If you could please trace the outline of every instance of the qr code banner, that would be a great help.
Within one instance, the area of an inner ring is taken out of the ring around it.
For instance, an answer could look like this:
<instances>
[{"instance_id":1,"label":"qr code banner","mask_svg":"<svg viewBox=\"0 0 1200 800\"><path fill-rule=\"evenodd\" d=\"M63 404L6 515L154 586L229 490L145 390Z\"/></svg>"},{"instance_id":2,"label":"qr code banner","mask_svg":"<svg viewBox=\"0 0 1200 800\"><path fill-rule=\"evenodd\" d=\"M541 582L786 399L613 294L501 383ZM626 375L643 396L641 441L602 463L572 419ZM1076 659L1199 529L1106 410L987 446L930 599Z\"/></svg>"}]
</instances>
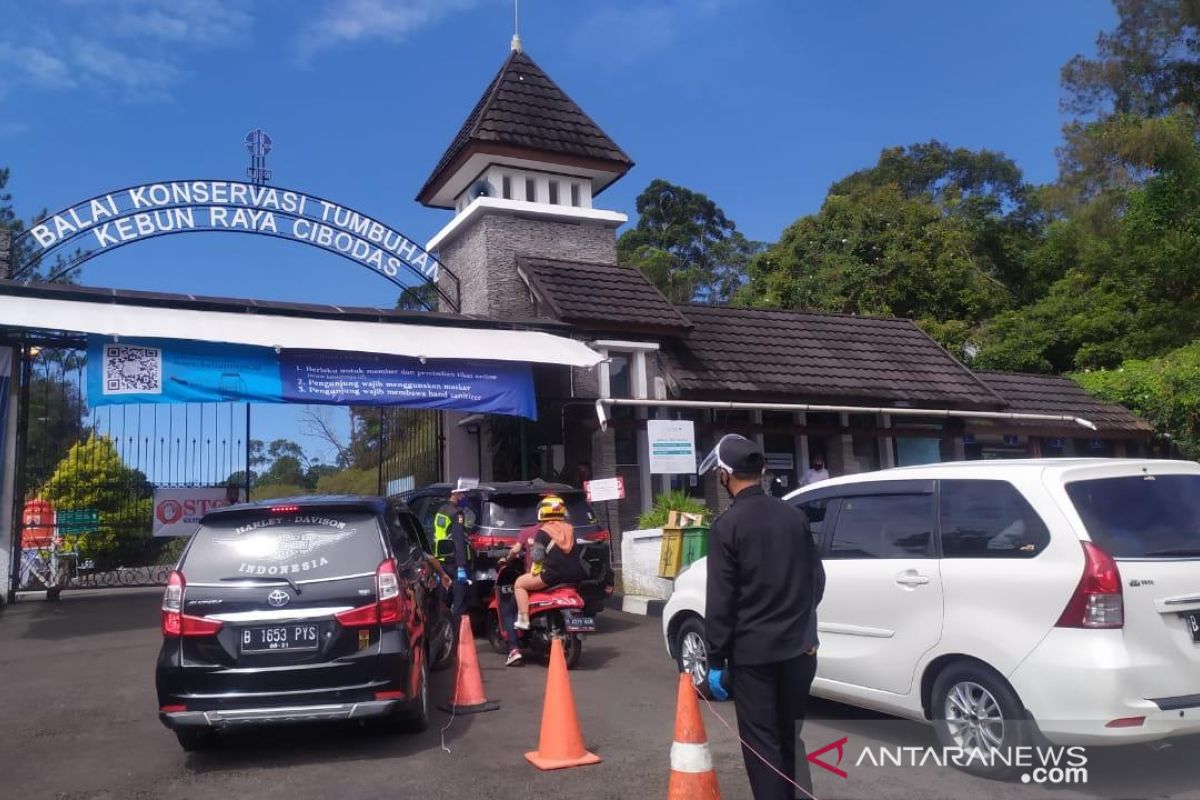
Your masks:
<instances>
[{"instance_id":1,"label":"qr code banner","mask_svg":"<svg viewBox=\"0 0 1200 800\"><path fill-rule=\"evenodd\" d=\"M142 394L162 394L162 352L160 348L140 346L129 346L117 344L106 344L103 349L103 391L105 395Z\"/></svg>"}]
</instances>

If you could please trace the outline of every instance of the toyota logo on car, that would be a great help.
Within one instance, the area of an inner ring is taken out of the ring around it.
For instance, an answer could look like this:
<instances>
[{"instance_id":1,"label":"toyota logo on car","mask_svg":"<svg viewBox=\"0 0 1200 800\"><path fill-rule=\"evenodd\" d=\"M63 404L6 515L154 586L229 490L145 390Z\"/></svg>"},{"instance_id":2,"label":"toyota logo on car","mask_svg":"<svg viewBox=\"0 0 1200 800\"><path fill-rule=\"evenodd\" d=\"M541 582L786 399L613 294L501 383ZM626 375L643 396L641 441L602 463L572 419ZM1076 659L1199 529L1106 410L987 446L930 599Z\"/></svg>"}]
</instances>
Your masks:
<instances>
[{"instance_id":1,"label":"toyota logo on car","mask_svg":"<svg viewBox=\"0 0 1200 800\"><path fill-rule=\"evenodd\" d=\"M279 608L285 606L290 600L290 595L284 591L276 589L271 592L267 598L269 604L273 607Z\"/></svg>"}]
</instances>

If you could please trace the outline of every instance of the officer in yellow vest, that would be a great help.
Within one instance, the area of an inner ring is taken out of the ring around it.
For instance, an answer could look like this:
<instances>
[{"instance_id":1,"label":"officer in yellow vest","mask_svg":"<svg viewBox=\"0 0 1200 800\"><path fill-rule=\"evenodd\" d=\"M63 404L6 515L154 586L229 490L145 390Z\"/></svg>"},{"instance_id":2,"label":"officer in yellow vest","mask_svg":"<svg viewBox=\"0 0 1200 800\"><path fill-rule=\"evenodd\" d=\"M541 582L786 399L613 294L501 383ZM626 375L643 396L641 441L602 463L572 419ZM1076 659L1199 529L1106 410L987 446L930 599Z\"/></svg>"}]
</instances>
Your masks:
<instances>
[{"instance_id":1,"label":"officer in yellow vest","mask_svg":"<svg viewBox=\"0 0 1200 800\"><path fill-rule=\"evenodd\" d=\"M447 573L454 576L452 603L451 611L456 629L467 604L467 589L471 583L469 573L470 565L469 550L466 535L465 512L467 508L467 498L465 492L456 489L451 495L449 501L438 510L434 517L435 551L445 567ZM453 548L453 554L443 554L442 541L451 541Z\"/></svg>"}]
</instances>

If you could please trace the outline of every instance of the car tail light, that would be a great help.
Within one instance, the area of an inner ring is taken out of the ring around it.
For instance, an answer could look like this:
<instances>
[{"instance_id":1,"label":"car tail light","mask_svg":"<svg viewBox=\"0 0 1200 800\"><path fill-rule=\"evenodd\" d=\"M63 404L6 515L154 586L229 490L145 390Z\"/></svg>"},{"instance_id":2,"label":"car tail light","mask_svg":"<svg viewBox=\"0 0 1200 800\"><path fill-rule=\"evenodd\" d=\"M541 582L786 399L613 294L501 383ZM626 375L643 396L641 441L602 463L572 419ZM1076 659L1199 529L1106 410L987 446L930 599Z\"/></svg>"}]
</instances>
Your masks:
<instances>
[{"instance_id":1,"label":"car tail light","mask_svg":"<svg viewBox=\"0 0 1200 800\"><path fill-rule=\"evenodd\" d=\"M172 713L185 712L187 709L186 705L180 704L168 705L160 706L160 712L165 713Z\"/></svg>"},{"instance_id":2,"label":"car tail light","mask_svg":"<svg viewBox=\"0 0 1200 800\"><path fill-rule=\"evenodd\" d=\"M1140 727L1144 725L1146 717L1142 716L1134 717L1120 718L1109 721L1105 726L1107 728L1121 728Z\"/></svg>"},{"instance_id":3,"label":"car tail light","mask_svg":"<svg viewBox=\"0 0 1200 800\"><path fill-rule=\"evenodd\" d=\"M215 635L222 627L222 622L205 618L182 614L183 597L186 583L180 571L174 570L169 574L162 605L161 630L163 636L171 638Z\"/></svg>"},{"instance_id":4,"label":"car tail light","mask_svg":"<svg viewBox=\"0 0 1200 800\"><path fill-rule=\"evenodd\" d=\"M335 619L344 627L368 627L377 625L379 621L379 604L374 603L348 610L335 614Z\"/></svg>"},{"instance_id":5,"label":"car tail light","mask_svg":"<svg viewBox=\"0 0 1200 800\"><path fill-rule=\"evenodd\" d=\"M612 538L608 530L601 530L591 534L587 535L587 539L591 542L608 542Z\"/></svg>"},{"instance_id":6,"label":"car tail light","mask_svg":"<svg viewBox=\"0 0 1200 800\"><path fill-rule=\"evenodd\" d=\"M351 609L335 614L336 619L343 627L365 627L383 624L394 624L408 621L407 606L401 593L395 560L389 559L382 562L377 569L376 574L377 602Z\"/></svg>"},{"instance_id":7,"label":"car tail light","mask_svg":"<svg viewBox=\"0 0 1200 800\"><path fill-rule=\"evenodd\" d=\"M468 542L475 551L495 549L506 546L505 542L498 537L490 536L468 536Z\"/></svg>"},{"instance_id":8,"label":"car tail light","mask_svg":"<svg viewBox=\"0 0 1200 800\"><path fill-rule=\"evenodd\" d=\"M404 692L391 690L392 691L376 691L374 694L376 700L383 700L404 699L405 695Z\"/></svg>"},{"instance_id":9,"label":"car tail light","mask_svg":"<svg viewBox=\"0 0 1200 800\"><path fill-rule=\"evenodd\" d=\"M389 559L381 563L377 570L376 577L381 624L392 624L404 621L404 604L402 600L395 560Z\"/></svg>"},{"instance_id":10,"label":"car tail light","mask_svg":"<svg viewBox=\"0 0 1200 800\"><path fill-rule=\"evenodd\" d=\"M277 505L269 508L269 512L275 514L280 514L297 513L299 510L299 506L295 505Z\"/></svg>"},{"instance_id":11,"label":"car tail light","mask_svg":"<svg viewBox=\"0 0 1200 800\"><path fill-rule=\"evenodd\" d=\"M1085 559L1083 574L1077 587L1057 623L1057 627L1101 629L1118 629L1124 626L1123 595L1120 574L1116 563L1111 556L1092 542L1082 542Z\"/></svg>"}]
</instances>

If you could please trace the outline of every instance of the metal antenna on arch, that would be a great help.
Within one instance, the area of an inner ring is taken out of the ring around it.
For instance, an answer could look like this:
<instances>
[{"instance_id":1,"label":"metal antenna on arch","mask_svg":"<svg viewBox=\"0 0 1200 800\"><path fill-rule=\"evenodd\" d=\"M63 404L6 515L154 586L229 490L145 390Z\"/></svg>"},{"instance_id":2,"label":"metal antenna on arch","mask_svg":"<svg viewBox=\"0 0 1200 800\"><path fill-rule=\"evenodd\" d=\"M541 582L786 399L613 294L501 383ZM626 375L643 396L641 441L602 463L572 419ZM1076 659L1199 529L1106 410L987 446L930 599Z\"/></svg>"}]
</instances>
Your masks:
<instances>
[{"instance_id":1,"label":"metal antenna on arch","mask_svg":"<svg viewBox=\"0 0 1200 800\"><path fill-rule=\"evenodd\" d=\"M520 0L514 0L514 34L511 41L511 52L522 52L522 42L519 33L519 10Z\"/></svg>"},{"instance_id":2,"label":"metal antenna on arch","mask_svg":"<svg viewBox=\"0 0 1200 800\"><path fill-rule=\"evenodd\" d=\"M247 176L254 185L264 185L271 177L271 171L265 167L266 156L272 149L272 139L262 128L256 128L249 132L244 140L246 148L251 153L251 164L247 169Z\"/></svg>"}]
</instances>

